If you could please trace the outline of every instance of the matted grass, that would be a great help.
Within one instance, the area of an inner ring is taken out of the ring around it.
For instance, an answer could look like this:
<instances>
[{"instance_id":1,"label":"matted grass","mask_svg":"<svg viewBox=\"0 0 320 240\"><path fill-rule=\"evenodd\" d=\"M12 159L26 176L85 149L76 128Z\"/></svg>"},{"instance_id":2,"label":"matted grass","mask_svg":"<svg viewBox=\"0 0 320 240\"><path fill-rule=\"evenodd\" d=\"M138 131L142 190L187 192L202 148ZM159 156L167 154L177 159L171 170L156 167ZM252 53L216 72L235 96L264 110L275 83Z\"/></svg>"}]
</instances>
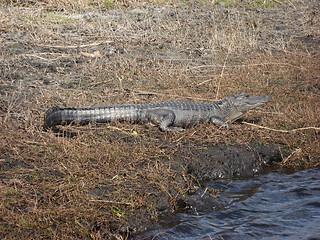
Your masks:
<instances>
[{"instance_id":1,"label":"matted grass","mask_svg":"<svg viewBox=\"0 0 320 240\"><path fill-rule=\"evenodd\" d=\"M172 159L187 145L212 145L222 142L229 144L245 144L254 140L263 143L276 143L286 146L288 152L281 165L295 169L319 166L320 155L319 126L320 106L319 92L320 60L317 45L319 30L316 26L318 15L311 13L315 8L311 0L307 6L297 1L283 2L269 1L274 6L265 6L260 10L231 7L218 4L191 3L151 5L138 1L8 1L0 11L0 36L1 40L0 63L0 124L0 164L1 174L0 237L6 239L26 238L31 239L124 239L144 222L157 220L160 209L175 209L178 197L191 191L198 182L186 172L186 168ZM58 137L53 132L44 132L42 127L45 110L57 105L64 106L104 105L122 103L138 103L171 100L188 100L206 101L215 100L244 91L252 95L267 94L273 97L265 107L248 113L244 118L245 124L234 124L236 131L227 131L211 125L203 125L188 129L184 132L162 133L156 127L124 123L63 127L64 130L79 133L75 138ZM106 3L116 3L111 7L105 7Z\"/></svg>"}]
</instances>

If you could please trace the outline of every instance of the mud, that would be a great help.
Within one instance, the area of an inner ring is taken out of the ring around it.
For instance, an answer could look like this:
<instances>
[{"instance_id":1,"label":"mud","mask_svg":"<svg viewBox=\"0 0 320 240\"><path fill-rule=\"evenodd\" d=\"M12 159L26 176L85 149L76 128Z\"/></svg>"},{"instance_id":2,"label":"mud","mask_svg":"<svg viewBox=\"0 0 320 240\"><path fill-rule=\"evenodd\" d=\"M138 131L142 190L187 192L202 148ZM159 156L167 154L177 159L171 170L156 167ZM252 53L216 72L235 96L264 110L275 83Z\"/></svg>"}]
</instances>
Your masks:
<instances>
[{"instance_id":1,"label":"mud","mask_svg":"<svg viewBox=\"0 0 320 240\"><path fill-rule=\"evenodd\" d=\"M207 147L203 146L193 147L192 148L184 147L181 151L173 160L177 162L182 166L181 171L186 170L186 174L192 175L196 180L194 183L200 188L204 188L207 182L219 179L247 178L262 175L272 170L287 154L284 146L273 144L262 145L255 142L248 145L237 145L229 146L222 144ZM194 195L196 189L190 191L188 195L179 195L175 200L175 206L174 211L185 212L205 212L212 208L217 209L224 206L216 197L217 192L212 189L213 193L203 197L199 195ZM160 226L151 218L147 217L143 210L138 210L135 215L129 219L129 225L133 234L135 234L152 229L155 229ZM155 198L157 209L157 215L160 220L173 213L172 207L166 194L160 193L156 193ZM175 192L172 188L170 191Z\"/></svg>"},{"instance_id":2,"label":"mud","mask_svg":"<svg viewBox=\"0 0 320 240\"><path fill-rule=\"evenodd\" d=\"M191 150L189 154L181 154L176 160L187 166L187 172L195 177L200 181L208 181L223 178L252 177L261 174L268 169L268 164L273 164L281 161L286 154L282 153L281 147L274 144L260 145L257 143L253 143L248 145L234 145L230 146L221 144L203 148L199 147L199 150Z\"/></svg>"}]
</instances>

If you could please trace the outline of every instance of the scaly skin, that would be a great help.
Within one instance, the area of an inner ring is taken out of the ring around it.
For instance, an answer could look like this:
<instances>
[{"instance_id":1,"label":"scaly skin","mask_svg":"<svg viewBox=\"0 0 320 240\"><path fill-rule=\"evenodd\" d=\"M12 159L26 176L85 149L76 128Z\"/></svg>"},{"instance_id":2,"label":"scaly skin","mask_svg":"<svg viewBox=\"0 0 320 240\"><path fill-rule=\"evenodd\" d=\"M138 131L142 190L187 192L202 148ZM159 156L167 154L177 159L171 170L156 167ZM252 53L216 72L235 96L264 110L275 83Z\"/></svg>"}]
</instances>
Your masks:
<instances>
[{"instance_id":1,"label":"scaly skin","mask_svg":"<svg viewBox=\"0 0 320 240\"><path fill-rule=\"evenodd\" d=\"M160 130L165 131L181 131L186 127L195 125L199 123L211 123L228 128L231 128L228 122L231 122L245 113L250 110L265 104L271 98L268 96L259 96L249 97L243 92L213 103L205 103L189 101L181 101L164 102L145 104L127 104L92 107L55 107L47 111L44 124L45 129L53 128L57 125L63 125L72 123L85 124L91 122L96 122L101 123L113 121L129 121L143 123L150 122L159 126Z\"/></svg>"}]
</instances>

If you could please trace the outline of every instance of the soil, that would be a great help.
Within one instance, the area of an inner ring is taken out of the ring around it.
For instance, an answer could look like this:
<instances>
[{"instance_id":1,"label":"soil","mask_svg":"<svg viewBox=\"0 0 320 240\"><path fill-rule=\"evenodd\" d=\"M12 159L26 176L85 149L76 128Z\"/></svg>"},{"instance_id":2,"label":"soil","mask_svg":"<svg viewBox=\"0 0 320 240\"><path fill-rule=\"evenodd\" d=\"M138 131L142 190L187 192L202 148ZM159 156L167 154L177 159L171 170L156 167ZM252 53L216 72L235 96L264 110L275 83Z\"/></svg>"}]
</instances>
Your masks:
<instances>
[{"instance_id":1,"label":"soil","mask_svg":"<svg viewBox=\"0 0 320 240\"><path fill-rule=\"evenodd\" d=\"M198 181L211 181L215 179L245 177L252 177L263 173L271 167L267 167L281 161L286 154L283 146L275 145L276 144L261 145L257 143L252 143L246 146L244 145L233 145L231 146L219 144L212 146L201 148L197 150L191 150L189 154L181 154L175 159L187 167L187 172L195 176Z\"/></svg>"},{"instance_id":2,"label":"soil","mask_svg":"<svg viewBox=\"0 0 320 240\"><path fill-rule=\"evenodd\" d=\"M218 179L224 179L245 178L257 176L269 172L276 167L274 164L281 161L286 150L281 146L273 144L263 145L257 143L253 143L249 145L235 145L229 146L221 144L207 147L203 146L199 146L196 148L189 148L185 147L181 149L181 153L177 154L173 160L177 162L186 168L186 173L194 177L197 181L200 188L205 187L207 182ZM193 189L185 195L180 195L175 200L175 210L185 212L194 209L204 212L209 209L214 205L217 208L224 205L215 196L198 199L193 194L197 191ZM158 224L151 219L147 222L145 214L138 211L129 221L129 226L132 226L132 230L137 233L157 228ZM157 194L156 198L157 214L160 219L172 214L172 210L165 194Z\"/></svg>"},{"instance_id":3,"label":"soil","mask_svg":"<svg viewBox=\"0 0 320 240\"><path fill-rule=\"evenodd\" d=\"M0 11L0 122L3 127L0 149L0 178L3 205L1 211L6 217L0 217L0 237L4 239L30 238L97 239L125 239L145 230L157 227L157 220L175 211L188 208L197 202L192 199L192 194L207 181L220 178L250 177L262 174L276 163L298 159L292 166L312 166L318 163L317 155L319 148L310 146L319 140L318 130L306 133L294 132L286 135L276 132L264 132L237 121L235 130L229 131L211 126L198 126L183 133L161 133L155 127L116 123L110 126L75 127L76 135L70 138L57 136L42 129L45 111L54 106L84 106L191 99L201 101L216 99L245 90L253 94L273 94L273 100L267 108L250 113L242 120L254 124L293 128L317 125L320 84L318 71L320 39L318 24L320 20L319 1L290 1L280 4L275 1L269 6L252 5L246 2L231 7L223 3L205 5L195 2L178 5L146 5L108 10L93 7L79 11L31 6L25 7L4 6ZM298 117L309 110L308 119ZM279 109L286 107L284 115Z\"/></svg>"}]
</instances>

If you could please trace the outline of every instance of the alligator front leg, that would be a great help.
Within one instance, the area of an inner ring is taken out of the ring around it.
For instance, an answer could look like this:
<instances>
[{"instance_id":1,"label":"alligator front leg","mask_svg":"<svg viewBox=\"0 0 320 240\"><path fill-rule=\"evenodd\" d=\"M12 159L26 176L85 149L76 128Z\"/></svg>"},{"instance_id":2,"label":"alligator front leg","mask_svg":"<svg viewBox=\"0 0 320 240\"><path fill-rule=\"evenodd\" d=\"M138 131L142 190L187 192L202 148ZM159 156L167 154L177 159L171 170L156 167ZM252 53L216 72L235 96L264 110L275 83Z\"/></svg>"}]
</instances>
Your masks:
<instances>
[{"instance_id":1,"label":"alligator front leg","mask_svg":"<svg viewBox=\"0 0 320 240\"><path fill-rule=\"evenodd\" d=\"M160 130L163 131L183 131L184 129L180 127L177 127L173 126L176 117L173 111L165 109L157 109L155 110L151 110L147 111L146 118L147 116L148 121L158 125Z\"/></svg>"},{"instance_id":2,"label":"alligator front leg","mask_svg":"<svg viewBox=\"0 0 320 240\"><path fill-rule=\"evenodd\" d=\"M215 116L211 116L210 118L210 122L218 126L225 127L228 129L232 129L232 127L227 123L220 118Z\"/></svg>"}]
</instances>

